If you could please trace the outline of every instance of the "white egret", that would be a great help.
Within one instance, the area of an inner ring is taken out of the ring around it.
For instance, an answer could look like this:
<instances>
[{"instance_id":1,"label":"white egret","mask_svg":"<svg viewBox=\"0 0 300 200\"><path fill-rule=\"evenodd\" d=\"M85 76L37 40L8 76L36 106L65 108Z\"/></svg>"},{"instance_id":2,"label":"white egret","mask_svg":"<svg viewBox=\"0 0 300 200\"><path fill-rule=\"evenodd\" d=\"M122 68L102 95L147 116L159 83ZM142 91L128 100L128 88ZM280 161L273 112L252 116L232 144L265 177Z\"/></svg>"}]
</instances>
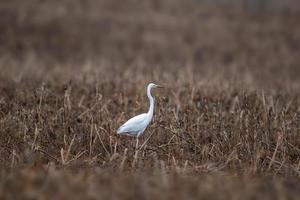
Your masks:
<instances>
[{"instance_id":1,"label":"white egret","mask_svg":"<svg viewBox=\"0 0 300 200\"><path fill-rule=\"evenodd\" d=\"M130 119L126 122L117 130L117 134L124 135L135 136L137 137L136 148L138 145L138 140L139 136L143 134L145 130L151 121L153 116L154 106L154 99L151 94L151 89L154 88L161 88L162 86L157 85L153 83L149 83L147 87L147 94L149 101L149 109L147 113L144 113L136 116Z\"/></svg>"}]
</instances>

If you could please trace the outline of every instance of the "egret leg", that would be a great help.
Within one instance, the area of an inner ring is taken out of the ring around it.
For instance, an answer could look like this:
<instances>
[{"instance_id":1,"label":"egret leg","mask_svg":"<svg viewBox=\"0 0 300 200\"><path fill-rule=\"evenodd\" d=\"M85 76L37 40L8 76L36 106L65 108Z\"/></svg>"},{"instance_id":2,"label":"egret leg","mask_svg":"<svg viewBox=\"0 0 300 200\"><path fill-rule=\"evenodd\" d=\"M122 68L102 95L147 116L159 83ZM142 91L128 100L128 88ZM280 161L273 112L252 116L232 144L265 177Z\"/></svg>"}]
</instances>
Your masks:
<instances>
[{"instance_id":1,"label":"egret leg","mask_svg":"<svg viewBox=\"0 0 300 200\"><path fill-rule=\"evenodd\" d=\"M139 139L137 135L136 145L136 149L138 149L138 147Z\"/></svg>"},{"instance_id":2,"label":"egret leg","mask_svg":"<svg viewBox=\"0 0 300 200\"><path fill-rule=\"evenodd\" d=\"M138 143L139 141L138 136L137 136L135 152L134 157L132 164L132 167L135 168L138 158L139 149L138 148Z\"/></svg>"},{"instance_id":3,"label":"egret leg","mask_svg":"<svg viewBox=\"0 0 300 200\"><path fill-rule=\"evenodd\" d=\"M142 143L141 147L138 149L142 149L147 143L152 136L155 132L153 131L149 137L148 137L144 143Z\"/></svg>"}]
</instances>

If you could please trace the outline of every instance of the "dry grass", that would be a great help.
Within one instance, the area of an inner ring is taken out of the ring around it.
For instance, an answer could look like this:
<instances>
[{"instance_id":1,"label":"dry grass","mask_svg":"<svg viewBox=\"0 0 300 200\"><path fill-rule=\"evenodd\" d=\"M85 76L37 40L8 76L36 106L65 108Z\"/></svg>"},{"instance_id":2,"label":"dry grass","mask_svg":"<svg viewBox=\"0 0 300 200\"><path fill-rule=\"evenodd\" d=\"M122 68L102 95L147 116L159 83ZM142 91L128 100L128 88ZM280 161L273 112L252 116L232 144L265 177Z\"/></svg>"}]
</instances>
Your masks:
<instances>
[{"instance_id":1,"label":"dry grass","mask_svg":"<svg viewBox=\"0 0 300 200\"><path fill-rule=\"evenodd\" d=\"M113 1L88 1L84 3L64 1L59 4L51 1L40 3L32 0L21 6L17 0L1 4L0 9L4 14L0 22L3 31L0 35L1 44L0 73L0 198L9 199L130 199L135 198L148 199L297 199L300 194L299 182L300 168L300 110L299 51L300 37L299 14L295 12L246 12L240 8L219 7L197 3L193 1L146 1L139 3L129 0L121 5ZM139 152L135 152L135 138L116 136L116 129L128 118L147 109L145 87L149 81L165 85L166 90L154 92L156 99L155 117L142 140L152 136Z\"/></svg>"}]
</instances>

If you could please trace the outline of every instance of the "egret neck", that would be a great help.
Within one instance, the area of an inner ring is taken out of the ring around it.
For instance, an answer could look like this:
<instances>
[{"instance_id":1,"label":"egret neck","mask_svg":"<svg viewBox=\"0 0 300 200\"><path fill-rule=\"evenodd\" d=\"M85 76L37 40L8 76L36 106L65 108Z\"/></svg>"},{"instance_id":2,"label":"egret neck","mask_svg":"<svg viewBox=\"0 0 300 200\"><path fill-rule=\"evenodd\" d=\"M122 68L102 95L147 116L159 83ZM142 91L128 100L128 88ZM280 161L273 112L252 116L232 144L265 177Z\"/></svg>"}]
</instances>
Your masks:
<instances>
[{"instance_id":1,"label":"egret neck","mask_svg":"<svg viewBox=\"0 0 300 200\"><path fill-rule=\"evenodd\" d=\"M147 88L147 94L149 101L149 109L147 114L149 115L149 116L150 121L153 115L154 105L154 99L151 94L151 89L153 88L149 85Z\"/></svg>"}]
</instances>

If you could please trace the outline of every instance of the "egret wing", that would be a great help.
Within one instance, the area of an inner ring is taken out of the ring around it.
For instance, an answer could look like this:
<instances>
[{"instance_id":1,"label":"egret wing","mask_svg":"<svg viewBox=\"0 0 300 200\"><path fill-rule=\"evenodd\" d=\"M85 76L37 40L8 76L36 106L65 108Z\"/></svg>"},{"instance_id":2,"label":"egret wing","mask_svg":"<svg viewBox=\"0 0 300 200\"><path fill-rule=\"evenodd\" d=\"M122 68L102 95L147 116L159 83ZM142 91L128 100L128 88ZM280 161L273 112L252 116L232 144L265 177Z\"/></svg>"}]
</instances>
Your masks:
<instances>
[{"instance_id":1,"label":"egret wing","mask_svg":"<svg viewBox=\"0 0 300 200\"><path fill-rule=\"evenodd\" d=\"M144 130L147 125L147 114L145 113L138 115L130 119L121 126L117 131L118 134L123 133L136 133L136 134L141 131Z\"/></svg>"}]
</instances>

